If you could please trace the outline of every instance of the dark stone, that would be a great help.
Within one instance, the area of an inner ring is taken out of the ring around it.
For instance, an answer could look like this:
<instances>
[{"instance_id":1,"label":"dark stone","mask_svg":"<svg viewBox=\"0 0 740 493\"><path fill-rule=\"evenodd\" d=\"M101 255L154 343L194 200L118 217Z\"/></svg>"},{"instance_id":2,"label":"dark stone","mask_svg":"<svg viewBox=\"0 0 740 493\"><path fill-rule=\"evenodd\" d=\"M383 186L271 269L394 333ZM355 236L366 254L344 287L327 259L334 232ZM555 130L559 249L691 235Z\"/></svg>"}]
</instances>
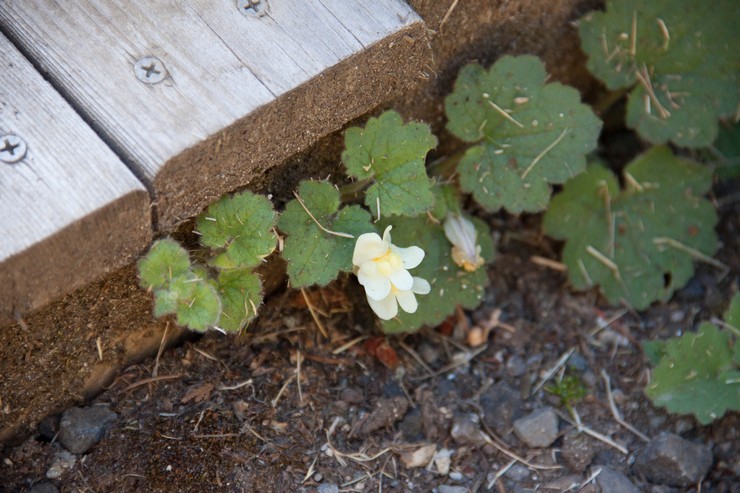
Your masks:
<instances>
[{"instance_id":1,"label":"dark stone","mask_svg":"<svg viewBox=\"0 0 740 493\"><path fill-rule=\"evenodd\" d=\"M422 422L423 423L421 412L417 409L411 409L399 425L399 429L406 441L410 443L422 441L424 438Z\"/></svg>"},{"instance_id":2,"label":"dark stone","mask_svg":"<svg viewBox=\"0 0 740 493\"><path fill-rule=\"evenodd\" d=\"M601 489L602 493L640 493L640 491L624 474L608 466L595 466L602 469L596 479L596 483Z\"/></svg>"},{"instance_id":3,"label":"dark stone","mask_svg":"<svg viewBox=\"0 0 740 493\"><path fill-rule=\"evenodd\" d=\"M519 392L515 391L504 382L500 382L486 389L479 400L483 411L483 422L500 436L505 438L509 436L513 430L513 421L523 416L523 403Z\"/></svg>"},{"instance_id":4,"label":"dark stone","mask_svg":"<svg viewBox=\"0 0 740 493\"><path fill-rule=\"evenodd\" d=\"M477 416L466 414L464 415L458 415L454 418L450 433L451 436L456 443L460 445L467 445L480 446L484 444L485 440L480 429L480 425L477 419Z\"/></svg>"},{"instance_id":5,"label":"dark stone","mask_svg":"<svg viewBox=\"0 0 740 493\"><path fill-rule=\"evenodd\" d=\"M59 491L57 487L53 483L49 482L42 482L44 483L39 483L35 485L26 492L28 493L58 493Z\"/></svg>"},{"instance_id":6,"label":"dark stone","mask_svg":"<svg viewBox=\"0 0 740 493\"><path fill-rule=\"evenodd\" d=\"M66 449L75 454L83 454L99 441L117 419L117 414L106 407L94 406L86 408L71 408L64 412L61 419L58 440Z\"/></svg>"},{"instance_id":7,"label":"dark stone","mask_svg":"<svg viewBox=\"0 0 740 493\"><path fill-rule=\"evenodd\" d=\"M691 442L671 433L663 432L656 438L650 441L643 451L637 457L634 466L635 470L649 481L653 483L682 487L694 485L706 475L713 461L712 451L704 445Z\"/></svg>"}]
</instances>

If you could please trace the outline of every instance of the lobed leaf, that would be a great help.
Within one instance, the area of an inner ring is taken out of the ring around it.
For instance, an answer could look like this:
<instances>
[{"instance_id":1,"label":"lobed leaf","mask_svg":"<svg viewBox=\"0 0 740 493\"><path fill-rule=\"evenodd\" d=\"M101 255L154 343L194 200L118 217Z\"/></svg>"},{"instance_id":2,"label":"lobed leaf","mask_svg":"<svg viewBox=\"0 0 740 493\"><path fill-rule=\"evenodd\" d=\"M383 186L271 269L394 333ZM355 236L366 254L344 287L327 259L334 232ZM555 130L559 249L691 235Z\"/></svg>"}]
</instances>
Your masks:
<instances>
[{"instance_id":1,"label":"lobed leaf","mask_svg":"<svg viewBox=\"0 0 740 493\"><path fill-rule=\"evenodd\" d=\"M152 289L157 290L164 289L168 287L173 278L180 276L190 270L190 262L188 252L174 240L169 239L155 241L145 257L138 262L138 269L140 280L140 286L147 290Z\"/></svg>"},{"instance_id":2,"label":"lobed leaf","mask_svg":"<svg viewBox=\"0 0 740 493\"><path fill-rule=\"evenodd\" d=\"M591 12L579 21L579 29L583 49L588 56L588 69L611 89L631 88L627 111L627 124L652 143L659 144L669 140L681 146L698 147L709 145L717 137L717 119L732 116L738 104L738 75L740 71L740 38L736 34L740 5L735 0L716 0L709 5L693 0L607 0L606 12Z\"/></svg>"},{"instance_id":3,"label":"lobed leaf","mask_svg":"<svg viewBox=\"0 0 740 493\"><path fill-rule=\"evenodd\" d=\"M473 272L467 272L457 266L451 258L451 245L447 239L441 226L423 218L400 218L389 222L393 224L393 243L399 247L420 246L425 252L425 257L421 264L410 272L412 276L424 278L431 284L431 293L424 295L417 295L418 307L416 312L412 314L400 310L396 318L383 322L383 331L387 333L414 332L425 325L438 325L454 312L457 305L472 309L479 305L483 297L488 281L487 271L484 266ZM474 224L478 232L478 240L482 248L481 256L489 262L494 258L494 245L487 224L473 217Z\"/></svg>"},{"instance_id":4,"label":"lobed leaf","mask_svg":"<svg viewBox=\"0 0 740 493\"><path fill-rule=\"evenodd\" d=\"M412 123L404 124L399 114L394 111L387 111L377 118L370 118L364 128L352 127L345 132L345 151L341 155L350 176L363 180L373 180L373 184L366 190L365 202L367 206L376 216L379 202L382 215L414 215L429 210L433 204L433 198L431 190L432 183L426 173L425 162L426 154L437 145L437 139L432 135L428 125L421 123Z\"/></svg>"},{"instance_id":5,"label":"lobed leaf","mask_svg":"<svg viewBox=\"0 0 740 493\"><path fill-rule=\"evenodd\" d=\"M717 238L713 229L718 216L711 203L702 197L711 186L711 171L693 162L675 157L667 147L656 147L634 160L624 170L626 188L620 192L616 178L611 172L595 164L583 174L566 183L563 192L554 198L544 218L544 231L552 237L566 241L562 256L572 285L577 289L587 289L597 285L610 303L624 301L640 311L656 300L667 300L675 290L683 286L694 275L693 260L711 255L717 250Z\"/></svg>"},{"instance_id":6,"label":"lobed leaf","mask_svg":"<svg viewBox=\"0 0 740 493\"><path fill-rule=\"evenodd\" d=\"M224 250L215 257L213 264L220 268L249 267L256 266L275 249L276 237L272 231L275 221L275 213L270 202L266 197L246 191L229 197L225 197L210 206L198 217L196 227L200 235L200 241L203 246Z\"/></svg>"},{"instance_id":7,"label":"lobed leaf","mask_svg":"<svg viewBox=\"0 0 740 493\"><path fill-rule=\"evenodd\" d=\"M220 295L222 306L221 315L219 321L219 327L226 331L238 331L244 328L257 314L257 310L263 299L260 277L249 268L227 269L221 271L214 286Z\"/></svg>"},{"instance_id":8,"label":"lobed leaf","mask_svg":"<svg viewBox=\"0 0 740 493\"><path fill-rule=\"evenodd\" d=\"M556 83L545 84L546 76L544 65L534 56L504 56L487 71L479 65L469 65L462 69L455 83L454 90L446 99L445 106L448 119L448 130L465 141L478 144L470 148L459 163L460 185L485 207L493 211L503 208L513 213L542 211L548 206L552 184L562 183L585 170L585 155L595 148L602 124L587 105L581 104L579 94L575 89Z\"/></svg>"},{"instance_id":9,"label":"lobed leaf","mask_svg":"<svg viewBox=\"0 0 740 493\"><path fill-rule=\"evenodd\" d=\"M357 205L339 209L340 198L337 190L332 184L325 182L302 181L300 185L298 194L303 203L296 199L289 202L279 220L279 227L287 236L282 254L288 263L287 270L291 285L296 288L314 285L324 286L336 278L340 272L348 272L352 270L352 255L356 237L363 233L374 231L369 213ZM328 230L354 236L350 238L335 235L320 229L319 224Z\"/></svg>"},{"instance_id":10,"label":"lobed leaf","mask_svg":"<svg viewBox=\"0 0 740 493\"><path fill-rule=\"evenodd\" d=\"M666 341L663 346L664 355L653 371L651 384L644 391L656 406L666 407L671 412L681 414L694 414L699 422L705 425L722 416L728 410L740 410L740 373L737 368L737 362L733 363L733 352L730 346L730 333L721 331L711 323L702 323L697 333L688 333L680 337Z\"/></svg>"}]
</instances>

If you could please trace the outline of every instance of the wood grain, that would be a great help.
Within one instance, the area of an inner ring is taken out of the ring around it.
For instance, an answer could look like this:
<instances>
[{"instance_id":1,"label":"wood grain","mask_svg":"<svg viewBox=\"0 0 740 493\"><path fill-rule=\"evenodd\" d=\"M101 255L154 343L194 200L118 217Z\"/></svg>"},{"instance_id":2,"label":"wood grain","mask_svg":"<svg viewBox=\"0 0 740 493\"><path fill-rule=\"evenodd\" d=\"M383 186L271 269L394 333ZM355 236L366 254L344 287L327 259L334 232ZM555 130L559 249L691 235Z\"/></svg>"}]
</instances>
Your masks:
<instances>
[{"instance_id":1,"label":"wood grain","mask_svg":"<svg viewBox=\"0 0 740 493\"><path fill-rule=\"evenodd\" d=\"M119 2L114 0L5 0L0 3L0 20L12 38L146 183L153 189L160 231L170 230L224 193L247 185L255 176L332 131L395 96L415 82L429 56L425 30L419 17L401 0L378 0L370 4L361 0L324 0L313 2L294 0L270 0L268 14L259 18L241 15L235 1L171 0ZM143 56L155 56L165 64L169 77L157 85L142 84L134 77L133 64Z\"/></svg>"},{"instance_id":2,"label":"wood grain","mask_svg":"<svg viewBox=\"0 0 740 493\"><path fill-rule=\"evenodd\" d=\"M15 314L22 314L126 264L145 247L151 237L149 198L145 188L60 96L42 78L4 36L0 35L0 133L20 136L27 145L26 157L14 164L0 163L0 321L10 321Z\"/></svg>"}]
</instances>

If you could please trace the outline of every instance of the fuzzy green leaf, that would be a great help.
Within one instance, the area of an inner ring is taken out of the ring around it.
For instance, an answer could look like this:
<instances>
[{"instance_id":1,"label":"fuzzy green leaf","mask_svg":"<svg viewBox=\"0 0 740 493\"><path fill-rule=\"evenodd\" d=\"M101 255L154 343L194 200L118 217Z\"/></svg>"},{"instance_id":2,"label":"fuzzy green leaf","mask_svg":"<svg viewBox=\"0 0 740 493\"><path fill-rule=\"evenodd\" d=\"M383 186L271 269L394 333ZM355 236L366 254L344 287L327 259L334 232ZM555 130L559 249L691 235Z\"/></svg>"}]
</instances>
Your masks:
<instances>
[{"instance_id":1,"label":"fuzzy green leaf","mask_svg":"<svg viewBox=\"0 0 740 493\"><path fill-rule=\"evenodd\" d=\"M145 257L140 260L138 264L138 269L140 280L140 286L145 289L151 289L158 290L168 288L173 278L180 276L190 270L190 262L188 252L178 243L171 239L164 239L154 242L154 243Z\"/></svg>"},{"instance_id":2,"label":"fuzzy green leaf","mask_svg":"<svg viewBox=\"0 0 740 493\"><path fill-rule=\"evenodd\" d=\"M252 272L250 268L226 269L221 271L215 286L221 297L222 305L222 311L218 326L227 331L238 331L244 328L257 314L257 310L262 301L262 288L259 276Z\"/></svg>"},{"instance_id":3,"label":"fuzzy green leaf","mask_svg":"<svg viewBox=\"0 0 740 493\"><path fill-rule=\"evenodd\" d=\"M694 275L693 260L700 256L710 256L717 250L717 238L713 229L718 216L711 203L702 197L711 186L711 171L696 163L673 156L669 149L657 146L635 160L624 170L626 189L620 192L616 177L609 171L597 165L567 183L562 193L554 198L544 218L544 231L554 238L567 240L563 253L563 261L567 265L570 282L577 289L587 289L598 284L610 304L623 300L640 311L656 300L667 300L675 290L683 286Z\"/></svg>"},{"instance_id":4,"label":"fuzzy green leaf","mask_svg":"<svg viewBox=\"0 0 740 493\"><path fill-rule=\"evenodd\" d=\"M562 183L586 169L585 155L595 148L602 124L589 107L581 103L579 94L575 89L556 83L545 84L546 74L544 66L538 58L531 56L504 56L487 71L478 65L469 65L461 70L452 93L446 98L445 106L449 122L447 128L464 141L479 144L470 148L459 163L460 183L464 190L471 193L480 204L493 211L504 208L513 213L541 211L547 207L551 192L550 185Z\"/></svg>"},{"instance_id":5,"label":"fuzzy green leaf","mask_svg":"<svg viewBox=\"0 0 740 493\"><path fill-rule=\"evenodd\" d=\"M217 324L221 311L221 301L216 290L208 281L204 272L199 270L195 272L189 272L174 279L171 284L171 296L176 296L177 300L176 307L177 323L196 331L202 332Z\"/></svg>"},{"instance_id":6,"label":"fuzzy green leaf","mask_svg":"<svg viewBox=\"0 0 740 493\"><path fill-rule=\"evenodd\" d=\"M655 405L665 407L671 412L681 414L694 414L700 423L705 425L720 417L728 410L740 410L740 385L737 368L733 366L733 354L730 344L730 334L709 323L702 323L697 333L688 333L680 337L669 340L664 344L665 355L653 372L651 384L644 390Z\"/></svg>"},{"instance_id":7,"label":"fuzzy green leaf","mask_svg":"<svg viewBox=\"0 0 740 493\"><path fill-rule=\"evenodd\" d=\"M168 314L176 313L177 309L177 304L179 296L177 292L169 289L162 289L154 291L155 302L154 309L154 317L161 317Z\"/></svg>"},{"instance_id":8,"label":"fuzzy green leaf","mask_svg":"<svg viewBox=\"0 0 740 493\"><path fill-rule=\"evenodd\" d=\"M339 209L339 193L331 183L304 181L299 185L299 195L305 204L305 209L297 199L289 202L279 220L279 227L287 236L282 254L287 261L287 270L292 287L298 288L313 285L324 286L336 278L340 272L348 272L352 270L352 256L356 237L363 233L374 231L369 213L357 205ZM316 222L330 231L352 235L355 238L347 238L324 232ZM310 216L306 209L314 216L315 222Z\"/></svg>"},{"instance_id":9,"label":"fuzzy green leaf","mask_svg":"<svg viewBox=\"0 0 740 493\"><path fill-rule=\"evenodd\" d=\"M364 128L353 127L345 132L345 151L341 155L350 176L363 180L371 179L374 183L368 188L365 198L366 205L377 215L377 204L379 200L382 215L415 215L430 209L434 203L431 188L432 183L426 173L425 162L426 154L437 145L437 140L431 133L428 125L421 123L412 123L404 124L399 114L394 111L387 111L377 118L371 118Z\"/></svg>"},{"instance_id":10,"label":"fuzzy green leaf","mask_svg":"<svg viewBox=\"0 0 740 493\"><path fill-rule=\"evenodd\" d=\"M583 50L588 54L588 68L611 89L632 87L627 110L627 123L649 141L658 144L669 140L681 146L698 147L709 145L717 137L717 119L732 116L738 104L738 82L740 70L740 39L737 35L737 20L740 16L740 4L734 0L716 0L708 4L692 0L608 0L606 12L592 12L580 20L579 27Z\"/></svg>"},{"instance_id":11,"label":"fuzzy green leaf","mask_svg":"<svg viewBox=\"0 0 740 493\"><path fill-rule=\"evenodd\" d=\"M266 197L246 191L239 194L223 198L210 206L198 217L196 229L201 234L200 241L203 246L225 250L214 258L213 264L220 268L249 267L257 265L275 249L276 238L272 231L275 221L275 213L270 202Z\"/></svg>"},{"instance_id":12,"label":"fuzzy green leaf","mask_svg":"<svg viewBox=\"0 0 740 493\"><path fill-rule=\"evenodd\" d=\"M412 314L400 310L396 318L383 322L383 331L387 333L414 332L425 325L438 325L454 312L457 305L471 309L476 307L482 301L488 281L487 271L484 265L473 272L467 272L459 268L452 260L450 243L447 239L441 226L433 223L425 218L404 218L386 222L393 225L392 242L399 247L420 246L425 252L425 257L420 265L409 272L414 276L424 278L431 284L431 293L424 295L417 295L418 307L416 312ZM485 223L474 218L473 221L477 231L482 257L489 262L494 259L494 247L490 232Z\"/></svg>"}]
</instances>

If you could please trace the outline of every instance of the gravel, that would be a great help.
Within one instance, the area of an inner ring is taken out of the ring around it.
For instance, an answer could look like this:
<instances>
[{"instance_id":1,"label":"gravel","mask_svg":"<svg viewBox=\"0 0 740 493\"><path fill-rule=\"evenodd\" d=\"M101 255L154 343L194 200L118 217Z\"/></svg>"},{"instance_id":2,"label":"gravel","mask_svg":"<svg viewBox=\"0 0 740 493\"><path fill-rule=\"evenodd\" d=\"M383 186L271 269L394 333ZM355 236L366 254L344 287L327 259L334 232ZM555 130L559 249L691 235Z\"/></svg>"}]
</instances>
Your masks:
<instances>
[{"instance_id":1,"label":"gravel","mask_svg":"<svg viewBox=\"0 0 740 493\"><path fill-rule=\"evenodd\" d=\"M537 410L522 418L518 419L514 422L514 430L517 437L530 447L535 448L543 448L548 447L558 438L558 417L553 408L548 406Z\"/></svg>"},{"instance_id":2,"label":"gravel","mask_svg":"<svg viewBox=\"0 0 740 493\"><path fill-rule=\"evenodd\" d=\"M650 441L643 451L639 454L634 465L635 470L650 482L665 485L683 487L694 485L706 475L713 461L713 456L711 451L707 446L691 442L671 433L663 432L656 438Z\"/></svg>"}]
</instances>

